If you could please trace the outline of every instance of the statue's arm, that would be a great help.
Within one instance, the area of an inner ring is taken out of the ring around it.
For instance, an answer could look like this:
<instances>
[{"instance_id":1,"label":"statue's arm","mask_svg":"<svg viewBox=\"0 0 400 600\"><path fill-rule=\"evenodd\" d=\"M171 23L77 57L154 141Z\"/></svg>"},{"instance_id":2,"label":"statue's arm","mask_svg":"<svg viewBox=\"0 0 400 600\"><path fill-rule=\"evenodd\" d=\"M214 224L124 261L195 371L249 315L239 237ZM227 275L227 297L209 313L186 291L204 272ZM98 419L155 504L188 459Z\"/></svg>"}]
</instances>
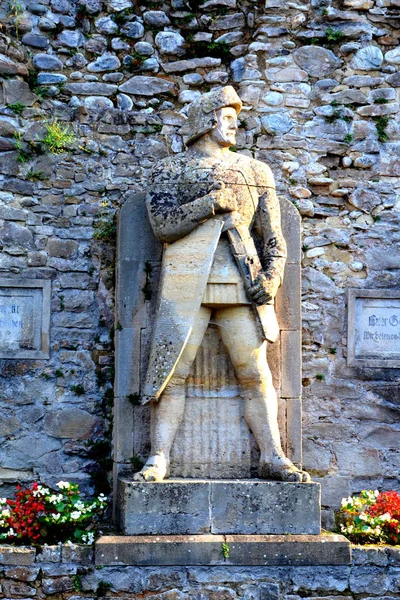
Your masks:
<instances>
[{"instance_id":1,"label":"statue's arm","mask_svg":"<svg viewBox=\"0 0 400 600\"><path fill-rule=\"evenodd\" d=\"M261 249L262 255L260 258L267 276L274 279L278 282L278 288L282 281L287 254L286 242L283 236L281 225L280 205L274 188L267 188L263 192L259 200L257 215L256 219L261 240Z\"/></svg>"},{"instance_id":2,"label":"statue's arm","mask_svg":"<svg viewBox=\"0 0 400 600\"><path fill-rule=\"evenodd\" d=\"M276 294L283 280L284 269L287 255L286 243L282 233L281 224L280 204L276 194L273 176L268 166L262 163L258 163L257 175L259 194L259 202L254 225L254 230L260 242L260 258L264 272L258 277L254 286L249 291L254 300L260 304L268 303Z\"/></svg>"},{"instance_id":3,"label":"statue's arm","mask_svg":"<svg viewBox=\"0 0 400 600\"><path fill-rule=\"evenodd\" d=\"M183 237L188 234L199 225L216 214L230 212L234 211L237 207L236 203L225 189L219 189L185 204L180 205L177 199L171 194L165 192L151 191L148 193L146 201L150 222L156 237L162 242L171 243Z\"/></svg>"}]
</instances>

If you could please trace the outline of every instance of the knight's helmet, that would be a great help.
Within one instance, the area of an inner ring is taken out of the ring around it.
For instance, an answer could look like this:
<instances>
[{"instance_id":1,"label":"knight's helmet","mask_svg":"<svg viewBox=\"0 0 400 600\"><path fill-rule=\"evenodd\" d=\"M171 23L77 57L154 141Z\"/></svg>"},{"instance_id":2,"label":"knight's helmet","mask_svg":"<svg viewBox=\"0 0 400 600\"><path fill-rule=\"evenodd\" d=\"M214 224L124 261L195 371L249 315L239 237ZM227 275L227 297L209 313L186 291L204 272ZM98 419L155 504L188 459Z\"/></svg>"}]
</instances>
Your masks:
<instances>
[{"instance_id":1,"label":"knight's helmet","mask_svg":"<svg viewBox=\"0 0 400 600\"><path fill-rule=\"evenodd\" d=\"M242 103L238 95L232 86L226 86L204 94L190 104L188 110L188 120L185 126L186 133L185 140L187 147L199 138L213 129L217 125L216 111L224 107L233 107L238 115L242 107Z\"/></svg>"}]
</instances>

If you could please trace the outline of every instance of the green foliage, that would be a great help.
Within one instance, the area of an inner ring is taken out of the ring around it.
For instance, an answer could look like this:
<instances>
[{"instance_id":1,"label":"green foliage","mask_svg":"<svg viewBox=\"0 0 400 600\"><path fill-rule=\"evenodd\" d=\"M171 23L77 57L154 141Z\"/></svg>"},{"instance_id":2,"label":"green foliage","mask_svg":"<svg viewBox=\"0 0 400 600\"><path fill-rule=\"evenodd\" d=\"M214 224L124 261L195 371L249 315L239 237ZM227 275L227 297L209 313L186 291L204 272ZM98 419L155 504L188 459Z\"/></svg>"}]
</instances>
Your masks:
<instances>
[{"instance_id":1,"label":"green foliage","mask_svg":"<svg viewBox=\"0 0 400 600\"><path fill-rule=\"evenodd\" d=\"M236 146L230 146L229 148L229 152L230 151L234 153L237 153L238 151L238 150Z\"/></svg>"},{"instance_id":2,"label":"green foliage","mask_svg":"<svg viewBox=\"0 0 400 600\"><path fill-rule=\"evenodd\" d=\"M193 13L187 13L183 15L178 17L172 17L174 23L179 27L183 27L188 24L195 18L195 14Z\"/></svg>"},{"instance_id":3,"label":"green foliage","mask_svg":"<svg viewBox=\"0 0 400 600\"><path fill-rule=\"evenodd\" d=\"M386 98L382 97L379 97L374 99L374 104L388 104L389 102L390 101Z\"/></svg>"},{"instance_id":4,"label":"green foliage","mask_svg":"<svg viewBox=\"0 0 400 600\"><path fill-rule=\"evenodd\" d=\"M117 225L116 222L116 217L117 216L113 215L107 218L105 216L100 218L95 225L95 230L93 236L95 239L108 242L113 242L115 241Z\"/></svg>"},{"instance_id":5,"label":"green foliage","mask_svg":"<svg viewBox=\"0 0 400 600\"><path fill-rule=\"evenodd\" d=\"M111 17L116 24L120 26L121 26L128 21L130 16L133 12L133 8L128 8L116 13L114 13Z\"/></svg>"},{"instance_id":6,"label":"green foliage","mask_svg":"<svg viewBox=\"0 0 400 600\"><path fill-rule=\"evenodd\" d=\"M68 125L63 126L55 119L46 125L46 134L42 142L50 153L58 154L67 151L71 151L76 140L75 135Z\"/></svg>"},{"instance_id":7,"label":"green foliage","mask_svg":"<svg viewBox=\"0 0 400 600\"><path fill-rule=\"evenodd\" d=\"M222 546L221 548L224 559L228 559L230 555L230 549L228 544L224 542L223 544L222 542Z\"/></svg>"},{"instance_id":8,"label":"green foliage","mask_svg":"<svg viewBox=\"0 0 400 600\"><path fill-rule=\"evenodd\" d=\"M132 72L136 71L141 68L142 65L145 59L145 57L144 57L135 51L132 51L130 55L131 61L127 67L128 70Z\"/></svg>"},{"instance_id":9,"label":"green foliage","mask_svg":"<svg viewBox=\"0 0 400 600\"><path fill-rule=\"evenodd\" d=\"M20 115L26 107L25 105L19 102L15 102L17 103L8 103L7 106L9 108L16 114Z\"/></svg>"},{"instance_id":10,"label":"green foliage","mask_svg":"<svg viewBox=\"0 0 400 600\"><path fill-rule=\"evenodd\" d=\"M72 578L73 584L73 588L75 592L77 592L81 591L82 583L82 576L78 574L74 574Z\"/></svg>"},{"instance_id":11,"label":"green foliage","mask_svg":"<svg viewBox=\"0 0 400 600\"><path fill-rule=\"evenodd\" d=\"M73 393L78 396L81 396L85 394L85 389L83 385L82 384L78 384L76 385L70 387L72 388L70 388Z\"/></svg>"},{"instance_id":12,"label":"green foliage","mask_svg":"<svg viewBox=\"0 0 400 600\"><path fill-rule=\"evenodd\" d=\"M21 16L24 11L24 7L19 0L9 0L7 12L9 18L13 20L13 23L16 37L19 38L19 25L21 21Z\"/></svg>"},{"instance_id":13,"label":"green foliage","mask_svg":"<svg viewBox=\"0 0 400 600\"><path fill-rule=\"evenodd\" d=\"M30 170L27 175L27 179L32 181L36 181L38 180L42 181L46 179L46 178L42 171L36 171Z\"/></svg>"},{"instance_id":14,"label":"green foliage","mask_svg":"<svg viewBox=\"0 0 400 600\"><path fill-rule=\"evenodd\" d=\"M377 117L374 117L375 125L378 137L379 142L385 142L388 140L388 136L386 132L386 129L388 125L389 121L389 117L387 116L381 116Z\"/></svg>"},{"instance_id":15,"label":"green foliage","mask_svg":"<svg viewBox=\"0 0 400 600\"><path fill-rule=\"evenodd\" d=\"M342 31L337 29L336 30L332 29L334 28L328 27L325 33L325 38L328 44L334 44L338 43L342 41L344 37L344 35Z\"/></svg>"},{"instance_id":16,"label":"green foliage","mask_svg":"<svg viewBox=\"0 0 400 600\"><path fill-rule=\"evenodd\" d=\"M193 35L188 35L186 38L186 44L187 54L189 58L210 56L217 58L221 58L221 60L227 60L232 58L229 45L225 42L216 42L194 41Z\"/></svg>"},{"instance_id":17,"label":"green foliage","mask_svg":"<svg viewBox=\"0 0 400 600\"><path fill-rule=\"evenodd\" d=\"M333 347L329 348L329 353L333 355L334 355L338 352L337 351L336 347Z\"/></svg>"},{"instance_id":18,"label":"green foliage","mask_svg":"<svg viewBox=\"0 0 400 600\"><path fill-rule=\"evenodd\" d=\"M325 379L325 375L320 373L317 373L315 376L315 378L319 381L324 381Z\"/></svg>"},{"instance_id":19,"label":"green foliage","mask_svg":"<svg viewBox=\"0 0 400 600\"><path fill-rule=\"evenodd\" d=\"M57 369L55 372L55 377L59 378L60 377L64 377L64 374L62 370L61 369Z\"/></svg>"},{"instance_id":20,"label":"green foliage","mask_svg":"<svg viewBox=\"0 0 400 600\"><path fill-rule=\"evenodd\" d=\"M352 141L353 137L351 134L346 134L343 140L346 144L348 144Z\"/></svg>"}]
</instances>

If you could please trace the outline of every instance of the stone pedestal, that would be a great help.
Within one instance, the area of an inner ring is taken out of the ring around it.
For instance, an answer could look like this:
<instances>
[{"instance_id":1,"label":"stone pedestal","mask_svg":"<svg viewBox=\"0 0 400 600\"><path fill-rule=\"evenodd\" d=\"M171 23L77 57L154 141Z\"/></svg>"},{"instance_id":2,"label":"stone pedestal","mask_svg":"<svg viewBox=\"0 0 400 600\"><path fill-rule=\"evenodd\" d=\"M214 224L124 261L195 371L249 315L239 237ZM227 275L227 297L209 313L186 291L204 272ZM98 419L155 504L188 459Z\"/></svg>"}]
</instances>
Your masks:
<instances>
[{"instance_id":1,"label":"stone pedestal","mask_svg":"<svg viewBox=\"0 0 400 600\"><path fill-rule=\"evenodd\" d=\"M118 489L118 520L120 529L125 535L138 536L160 535L215 534L265 535L272 534L320 534L320 483L293 483L259 480L198 480L178 479L152 483L135 482L120 478Z\"/></svg>"}]
</instances>

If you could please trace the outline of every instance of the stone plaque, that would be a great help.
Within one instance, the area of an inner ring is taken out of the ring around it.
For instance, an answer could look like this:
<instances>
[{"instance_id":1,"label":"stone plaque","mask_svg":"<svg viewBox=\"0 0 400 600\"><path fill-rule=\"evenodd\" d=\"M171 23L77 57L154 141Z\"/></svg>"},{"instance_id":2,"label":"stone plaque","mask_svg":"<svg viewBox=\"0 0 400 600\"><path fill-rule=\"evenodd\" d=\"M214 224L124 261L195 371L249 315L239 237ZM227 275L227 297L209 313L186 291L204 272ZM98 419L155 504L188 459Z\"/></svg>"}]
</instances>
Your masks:
<instances>
[{"instance_id":1,"label":"stone plaque","mask_svg":"<svg viewBox=\"0 0 400 600\"><path fill-rule=\"evenodd\" d=\"M348 366L400 368L400 290L381 289L377 290L362 290L355 289L349 290L348 301Z\"/></svg>"},{"instance_id":2,"label":"stone plaque","mask_svg":"<svg viewBox=\"0 0 400 600\"><path fill-rule=\"evenodd\" d=\"M51 291L51 284L48 280L0 279L0 358L13 359L49 359L50 295Z\"/></svg>"}]
</instances>

